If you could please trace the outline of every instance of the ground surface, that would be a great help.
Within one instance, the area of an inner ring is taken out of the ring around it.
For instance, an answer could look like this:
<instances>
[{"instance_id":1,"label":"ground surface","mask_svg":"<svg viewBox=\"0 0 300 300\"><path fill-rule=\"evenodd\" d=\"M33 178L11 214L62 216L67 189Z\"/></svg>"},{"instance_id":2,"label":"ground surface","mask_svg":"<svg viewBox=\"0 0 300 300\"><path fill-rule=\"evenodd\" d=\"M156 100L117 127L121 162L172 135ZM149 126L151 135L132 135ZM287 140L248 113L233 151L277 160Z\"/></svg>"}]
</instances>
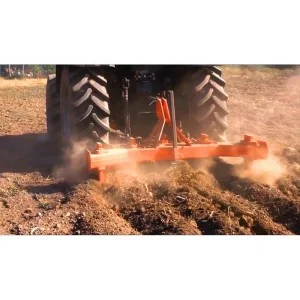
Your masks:
<instances>
[{"instance_id":1,"label":"ground surface","mask_svg":"<svg viewBox=\"0 0 300 300\"><path fill-rule=\"evenodd\" d=\"M142 168L112 175L110 183L100 187L94 180L86 180L76 185L66 184L59 176L66 173L65 167L56 159L54 146L45 139L45 80L0 80L0 234L300 234L300 72L294 69L244 68L226 66L223 69L227 83L227 89L230 99L229 105L231 114L228 120L230 127L229 139L237 142L244 133L250 133L268 141L272 152L271 158L265 162L259 162L248 174L240 171L235 161L223 161L217 162L205 161L196 169L185 163L165 167L152 165L147 167L146 171ZM68 173L75 172L73 167L68 166Z\"/></svg>"}]
</instances>

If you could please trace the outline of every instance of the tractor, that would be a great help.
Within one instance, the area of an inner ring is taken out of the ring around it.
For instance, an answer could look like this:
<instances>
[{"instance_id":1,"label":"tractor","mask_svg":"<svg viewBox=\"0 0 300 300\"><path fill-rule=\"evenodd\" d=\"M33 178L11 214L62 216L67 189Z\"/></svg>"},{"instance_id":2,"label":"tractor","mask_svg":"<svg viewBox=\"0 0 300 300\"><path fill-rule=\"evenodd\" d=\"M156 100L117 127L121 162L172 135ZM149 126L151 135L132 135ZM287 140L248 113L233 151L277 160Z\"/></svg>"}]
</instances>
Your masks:
<instances>
[{"instance_id":1,"label":"tractor","mask_svg":"<svg viewBox=\"0 0 300 300\"><path fill-rule=\"evenodd\" d=\"M225 133L228 127L226 118L229 113L227 106L228 96L224 90L225 84L221 70L214 66L201 66L167 65L159 66L151 65L145 66L141 65L93 66L69 66L57 65L56 70L56 75L50 75L47 83L46 104L47 130L51 137L66 140L74 138L84 138L88 137L95 141L107 144L117 140L125 134L126 126L131 128L131 135L144 137L155 122L155 117L152 98L168 90L174 90L177 122L191 137L198 138L201 132L207 134L216 141L226 141ZM129 103L123 102L124 79L128 79L129 89ZM126 116L125 108L128 108L128 116Z\"/></svg>"},{"instance_id":2,"label":"tractor","mask_svg":"<svg viewBox=\"0 0 300 300\"><path fill-rule=\"evenodd\" d=\"M135 162L166 160L182 160L221 156L242 156L248 160L267 157L267 146L265 142L255 141L249 136L245 136L241 142L236 144L227 143L226 138L228 109L227 104L228 96L224 89L226 83L219 68L209 65L56 65L56 74L50 75L47 82L46 104L47 131L50 138L68 145L74 141L81 140L89 140L94 150L87 149L87 164L89 172L96 169L100 173L99 178L104 178L103 172L112 166Z\"/></svg>"}]
</instances>

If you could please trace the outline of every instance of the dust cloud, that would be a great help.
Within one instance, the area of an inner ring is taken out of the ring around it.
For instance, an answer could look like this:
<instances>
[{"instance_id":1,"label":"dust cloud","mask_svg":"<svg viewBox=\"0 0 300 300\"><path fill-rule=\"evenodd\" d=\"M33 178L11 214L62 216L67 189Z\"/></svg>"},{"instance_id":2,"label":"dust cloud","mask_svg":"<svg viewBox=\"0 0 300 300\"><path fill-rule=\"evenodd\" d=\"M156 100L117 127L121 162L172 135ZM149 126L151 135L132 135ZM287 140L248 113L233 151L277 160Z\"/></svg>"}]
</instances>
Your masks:
<instances>
[{"instance_id":1,"label":"dust cloud","mask_svg":"<svg viewBox=\"0 0 300 300\"><path fill-rule=\"evenodd\" d=\"M86 167L86 161L85 156L86 150L89 146L90 140L83 140L81 141L73 141L69 147L65 149L64 154L63 152L62 162L55 167L52 175L56 178L61 178L66 181L70 183L79 183L79 182L87 179L88 175Z\"/></svg>"},{"instance_id":2,"label":"dust cloud","mask_svg":"<svg viewBox=\"0 0 300 300\"><path fill-rule=\"evenodd\" d=\"M286 166L275 156L271 154L267 159L256 160L252 162L249 166L245 167L240 165L235 167L235 175L241 178L245 179L249 179L258 183L274 186L277 181L286 174Z\"/></svg>"}]
</instances>

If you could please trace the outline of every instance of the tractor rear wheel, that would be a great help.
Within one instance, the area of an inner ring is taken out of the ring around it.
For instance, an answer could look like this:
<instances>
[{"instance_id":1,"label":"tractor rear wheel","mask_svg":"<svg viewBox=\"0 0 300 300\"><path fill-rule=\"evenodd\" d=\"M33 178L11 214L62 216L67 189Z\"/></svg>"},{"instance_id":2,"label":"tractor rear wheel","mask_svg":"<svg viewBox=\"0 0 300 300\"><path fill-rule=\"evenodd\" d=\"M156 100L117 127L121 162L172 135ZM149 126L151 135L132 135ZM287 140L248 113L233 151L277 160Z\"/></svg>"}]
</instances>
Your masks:
<instances>
[{"instance_id":1,"label":"tractor rear wheel","mask_svg":"<svg viewBox=\"0 0 300 300\"><path fill-rule=\"evenodd\" d=\"M60 104L60 100L58 92L57 94L56 83L56 76L57 75L53 74L48 76L46 88L46 117L47 129L47 133L50 139L56 139L60 137L61 125Z\"/></svg>"},{"instance_id":2,"label":"tractor rear wheel","mask_svg":"<svg viewBox=\"0 0 300 300\"><path fill-rule=\"evenodd\" d=\"M226 141L226 130L228 129L227 118L229 112L227 108L227 102L228 96L224 89L226 83L222 76L221 70L216 67L210 66L204 66L204 67L192 74L189 81L188 87L189 109L189 121L188 119L189 127L188 125L189 131L192 137L198 137L202 133L206 134L215 141L222 142Z\"/></svg>"},{"instance_id":3,"label":"tractor rear wheel","mask_svg":"<svg viewBox=\"0 0 300 300\"><path fill-rule=\"evenodd\" d=\"M107 144L109 143L109 132L114 130L110 129L109 120L110 115L109 102L109 96L107 92L107 81L104 76L104 71L100 68L89 68L77 67L69 68L65 67L62 72L61 79L60 95L61 103L60 107L61 121L61 134L64 141L68 144L75 140L89 139L90 140Z\"/></svg>"}]
</instances>

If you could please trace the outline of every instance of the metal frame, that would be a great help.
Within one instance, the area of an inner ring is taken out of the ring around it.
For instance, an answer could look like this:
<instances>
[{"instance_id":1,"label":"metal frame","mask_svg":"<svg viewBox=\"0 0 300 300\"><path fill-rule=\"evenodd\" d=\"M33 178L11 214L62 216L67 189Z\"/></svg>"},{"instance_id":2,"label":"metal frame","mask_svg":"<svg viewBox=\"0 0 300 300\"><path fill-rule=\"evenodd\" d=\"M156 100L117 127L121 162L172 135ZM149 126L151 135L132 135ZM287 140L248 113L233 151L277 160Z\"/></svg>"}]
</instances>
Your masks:
<instances>
[{"instance_id":1,"label":"metal frame","mask_svg":"<svg viewBox=\"0 0 300 300\"><path fill-rule=\"evenodd\" d=\"M133 138L128 139L128 144L105 147L99 142L93 151L86 150L87 172L98 171L98 178L100 182L105 182L105 172L113 167L125 167L133 164L152 161L181 160L220 157L243 157L248 163L254 160L267 158L268 154L267 142L256 140L251 136L247 135L238 143L217 143L209 139L207 135L203 134L197 139L190 139L184 135L180 129L176 127L174 99L174 95L172 91L168 91L168 97L171 103L171 115L168 106L168 101L162 97L156 97L156 113L158 120L148 138L140 141ZM172 141L170 141L164 133L164 130L166 125L172 128Z\"/></svg>"}]
</instances>

